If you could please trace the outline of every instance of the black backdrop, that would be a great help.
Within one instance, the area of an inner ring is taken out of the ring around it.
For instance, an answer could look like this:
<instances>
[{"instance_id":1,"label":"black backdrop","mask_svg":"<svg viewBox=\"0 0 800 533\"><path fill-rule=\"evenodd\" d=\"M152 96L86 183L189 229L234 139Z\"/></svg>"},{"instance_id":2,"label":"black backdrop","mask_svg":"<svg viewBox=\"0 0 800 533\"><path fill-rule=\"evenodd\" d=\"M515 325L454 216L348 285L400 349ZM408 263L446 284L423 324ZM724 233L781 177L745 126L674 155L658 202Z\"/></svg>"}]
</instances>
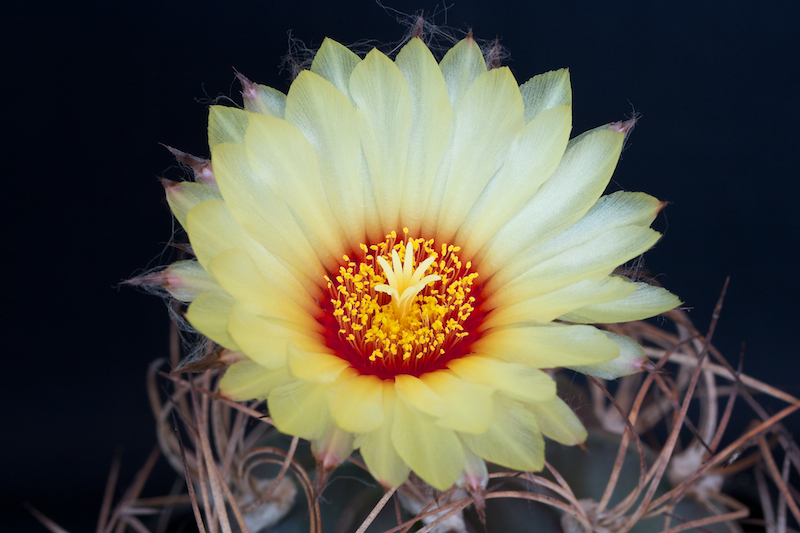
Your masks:
<instances>
[{"instance_id":1,"label":"black backdrop","mask_svg":"<svg viewBox=\"0 0 800 533\"><path fill-rule=\"evenodd\" d=\"M73 532L90 530L98 513L106 473L117 445L124 446L122 481L127 483L154 445L153 425L145 396L144 375L149 361L167 353L167 312L159 300L116 284L145 267L160 264L173 226L155 175L177 173L161 142L204 156L207 98L238 93L231 66L256 81L287 90L289 75L277 67L288 46L287 30L314 47L327 35L345 43L366 39L397 41L406 30L391 12L370 1L313 2L27 2L3 6L5 84L3 170L6 295L3 299L5 341L0 480L3 530L44 531L21 508L27 500ZM434 20L462 32L472 27L477 38L499 38L512 54L506 62L520 82L542 71L568 66L572 73L575 133L638 112L642 117L617 169L612 187L645 191L671 203L655 224L666 236L646 257L646 267L692 308L692 319L704 330L726 275L732 279L715 342L733 362L746 341L745 372L800 396L800 360L795 343L800 295L795 266L798 258L797 163L799 104L800 5L795 2L556 2L455 0L445 12L440 4L397 1L389 5L407 13L439 11Z\"/></svg>"}]
</instances>

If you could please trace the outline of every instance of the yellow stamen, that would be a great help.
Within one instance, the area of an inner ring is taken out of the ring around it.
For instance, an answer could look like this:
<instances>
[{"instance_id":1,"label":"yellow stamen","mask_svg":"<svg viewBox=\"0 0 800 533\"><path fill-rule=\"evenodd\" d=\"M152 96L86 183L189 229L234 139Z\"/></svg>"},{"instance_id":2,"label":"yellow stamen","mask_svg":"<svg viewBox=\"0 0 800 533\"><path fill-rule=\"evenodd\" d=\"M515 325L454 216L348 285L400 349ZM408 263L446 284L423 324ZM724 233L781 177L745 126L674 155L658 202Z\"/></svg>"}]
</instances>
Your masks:
<instances>
[{"instance_id":1,"label":"yellow stamen","mask_svg":"<svg viewBox=\"0 0 800 533\"><path fill-rule=\"evenodd\" d=\"M410 239L404 228L404 241L397 242L397 233L387 234L385 243L358 246L365 255L361 262L346 257L338 272L326 278L332 306L330 311L339 324L339 340L352 349L357 367L370 368L378 375L387 377L401 373L420 373L468 335L463 326L474 310L475 298L469 294L478 274L469 270L469 263L463 264L455 253L460 247L444 245L439 252L432 239ZM382 292L392 299L384 305L379 301Z\"/></svg>"}]
</instances>

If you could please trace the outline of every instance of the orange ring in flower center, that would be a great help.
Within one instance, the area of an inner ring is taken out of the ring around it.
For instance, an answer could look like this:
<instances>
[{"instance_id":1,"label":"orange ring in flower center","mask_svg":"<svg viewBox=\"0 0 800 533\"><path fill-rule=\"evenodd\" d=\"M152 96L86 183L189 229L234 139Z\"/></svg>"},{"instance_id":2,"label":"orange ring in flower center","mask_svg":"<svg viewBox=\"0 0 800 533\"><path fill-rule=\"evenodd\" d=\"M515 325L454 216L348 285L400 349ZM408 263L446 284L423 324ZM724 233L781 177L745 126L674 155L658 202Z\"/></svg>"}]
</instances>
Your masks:
<instances>
[{"instance_id":1,"label":"orange ring in flower center","mask_svg":"<svg viewBox=\"0 0 800 533\"><path fill-rule=\"evenodd\" d=\"M444 367L447 362L468 353L468 346L478 338L473 328L479 320L476 311L479 289L475 282L479 274L471 270L471 262L462 263L458 256L459 247L444 243L437 245L433 239L410 239L405 228L402 241L394 230L381 244L361 245L360 259L352 260L346 254L337 274L325 277L330 298L323 308L332 320L327 320L326 343L340 357L348 361L361 374L390 379L399 374L421 375Z\"/></svg>"}]
</instances>

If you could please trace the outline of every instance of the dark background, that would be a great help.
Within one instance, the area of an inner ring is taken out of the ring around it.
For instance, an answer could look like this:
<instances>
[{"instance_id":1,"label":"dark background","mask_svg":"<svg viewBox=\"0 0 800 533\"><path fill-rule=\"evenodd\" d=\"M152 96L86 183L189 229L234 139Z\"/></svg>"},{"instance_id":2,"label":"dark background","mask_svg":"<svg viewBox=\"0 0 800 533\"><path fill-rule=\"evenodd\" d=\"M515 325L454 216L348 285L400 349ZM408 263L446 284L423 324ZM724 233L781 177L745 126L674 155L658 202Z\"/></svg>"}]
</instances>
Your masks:
<instances>
[{"instance_id":1,"label":"dark background","mask_svg":"<svg viewBox=\"0 0 800 533\"><path fill-rule=\"evenodd\" d=\"M287 30L313 48L327 35L347 44L362 39L397 42L407 30L393 13L370 1L314 2L46 2L10 3L3 7L5 88L3 157L5 317L0 493L2 530L44 531L21 507L26 500L73 532L93 530L107 472L117 446L124 447L121 482L127 485L154 445L154 427L145 394L144 377L148 362L167 353L168 317L162 301L117 284L147 267L167 263L165 246L174 229L156 175L181 176L159 141L198 155L207 155L205 132L208 99L221 95L239 98L232 67L259 82L287 91L289 74L277 67L288 48ZM618 2L456 1L446 10L424 0L386 2L407 14L423 9L462 34L472 26L477 38L499 38L512 55L506 61L520 82L546 70L570 66L574 93L574 134L638 111L642 117L619 164L612 187L645 191L671 203L655 224L666 236L646 257L646 267L685 301L698 328L705 330L726 275L731 283L714 342L733 363L746 341L745 372L799 396L800 359L796 345L800 285L795 270L798 257L797 186L800 107L800 4L793 2ZM173 476L164 462L151 494L164 490ZM741 425L753 415L740 404ZM798 416L788 422L798 432Z\"/></svg>"}]
</instances>

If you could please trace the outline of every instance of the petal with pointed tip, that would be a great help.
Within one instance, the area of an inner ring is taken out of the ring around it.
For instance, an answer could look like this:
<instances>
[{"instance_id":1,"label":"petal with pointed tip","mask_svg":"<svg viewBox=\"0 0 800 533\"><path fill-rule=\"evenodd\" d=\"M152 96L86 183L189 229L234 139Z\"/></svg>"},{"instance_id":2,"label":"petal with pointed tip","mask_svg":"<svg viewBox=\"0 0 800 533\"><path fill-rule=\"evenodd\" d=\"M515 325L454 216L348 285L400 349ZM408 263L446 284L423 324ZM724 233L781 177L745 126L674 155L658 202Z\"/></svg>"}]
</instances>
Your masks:
<instances>
[{"instance_id":1,"label":"petal with pointed tip","mask_svg":"<svg viewBox=\"0 0 800 533\"><path fill-rule=\"evenodd\" d=\"M451 152L449 164L440 169L448 174L440 203L433 199L427 210L428 214L438 213L438 220L435 227L436 234L441 241L450 242L467 214L490 180L504 162L512 141L525 125L524 118L524 107L517 83L507 66L486 72L475 79L458 104L454 107L453 128L450 145ZM426 217L423 228L430 225Z\"/></svg>"},{"instance_id":2,"label":"petal with pointed tip","mask_svg":"<svg viewBox=\"0 0 800 533\"><path fill-rule=\"evenodd\" d=\"M367 226L375 227L379 225L371 186L363 174L361 148L356 111L349 99L328 81L312 72L304 71L293 82L287 97L286 120L298 128L313 147L316 154L326 196L352 248L357 249L359 243L364 242ZM373 238L384 237L375 229ZM362 197L364 201L353 201L354 197Z\"/></svg>"},{"instance_id":3,"label":"petal with pointed tip","mask_svg":"<svg viewBox=\"0 0 800 533\"><path fill-rule=\"evenodd\" d=\"M582 366L572 366L568 367L574 371L600 378L610 380L639 372L644 368L644 364L648 361L643 349L638 343L629 337L605 331L607 337L618 345L620 353L618 357L608 361L594 365Z\"/></svg>"},{"instance_id":4,"label":"petal with pointed tip","mask_svg":"<svg viewBox=\"0 0 800 533\"><path fill-rule=\"evenodd\" d=\"M570 78L568 69L560 69L540 74L532 78L520 86L520 90L525 106L525 121L529 122L535 119L538 115L546 110L562 106L572 106L572 99Z\"/></svg>"},{"instance_id":5,"label":"petal with pointed tip","mask_svg":"<svg viewBox=\"0 0 800 533\"><path fill-rule=\"evenodd\" d=\"M636 291L624 298L611 302L587 306L567 313L560 318L577 323L618 323L639 320L661 314L676 308L682 304L681 300L676 296L663 288L649 285L645 283L636 283Z\"/></svg>"},{"instance_id":6,"label":"petal with pointed tip","mask_svg":"<svg viewBox=\"0 0 800 533\"><path fill-rule=\"evenodd\" d=\"M341 44L329 38L325 38L320 48L313 59L310 71L326 79L349 98L350 97L349 88L350 78L355 67L362 61L357 55Z\"/></svg>"},{"instance_id":7,"label":"petal with pointed tip","mask_svg":"<svg viewBox=\"0 0 800 533\"><path fill-rule=\"evenodd\" d=\"M458 43L446 53L439 65L447 85L448 94L454 109L475 79L487 70L483 54L474 39L467 37Z\"/></svg>"},{"instance_id":8,"label":"petal with pointed tip","mask_svg":"<svg viewBox=\"0 0 800 533\"><path fill-rule=\"evenodd\" d=\"M623 278L612 276L607 276L596 280L584 279L566 287L508 306L502 306L492 311L480 325L480 329L486 329L521 322L531 321L541 323L547 323L571 311L587 306L618 300L630 294L636 290L636 285Z\"/></svg>"},{"instance_id":9,"label":"petal with pointed tip","mask_svg":"<svg viewBox=\"0 0 800 533\"><path fill-rule=\"evenodd\" d=\"M321 288L313 283L301 283L298 278L302 279L301 273L290 271L261 245L255 241L239 226L225 203L217 200L210 200L196 206L187 214L187 229L193 249L200 263L206 268L211 260L221 252L233 248L244 249L254 261L263 275L274 281L273 285L288 297L293 299L312 314L317 312L318 306L311 296L322 298Z\"/></svg>"},{"instance_id":10,"label":"petal with pointed tip","mask_svg":"<svg viewBox=\"0 0 800 533\"><path fill-rule=\"evenodd\" d=\"M616 343L607 338L603 332L592 326L568 326L556 324L521 324L510 327L495 328L486 332L482 337L471 346L471 351L488 355L505 361L522 364L535 368L551 368L567 366L595 364L613 359L619 355L619 349Z\"/></svg>"},{"instance_id":11,"label":"petal with pointed tip","mask_svg":"<svg viewBox=\"0 0 800 533\"><path fill-rule=\"evenodd\" d=\"M491 426L486 433L479 435L460 434L459 437L470 450L487 460L502 466L523 471L540 471L544 464L544 443L534 414L522 403L502 394L496 394L494 398L494 409Z\"/></svg>"},{"instance_id":12,"label":"petal with pointed tip","mask_svg":"<svg viewBox=\"0 0 800 533\"><path fill-rule=\"evenodd\" d=\"M253 115L246 111L235 108L216 105L209 108L209 124L208 128L209 148L213 149L217 144L226 143L244 144L244 136L248 126L249 118Z\"/></svg>"},{"instance_id":13,"label":"petal with pointed tip","mask_svg":"<svg viewBox=\"0 0 800 533\"><path fill-rule=\"evenodd\" d=\"M353 100L358 108L359 129L362 147L367 164L383 232L387 232L400 226L400 207L402 196L402 187L412 122L412 102L409 88L399 68L381 52L374 49L354 69L350 79L350 90Z\"/></svg>"},{"instance_id":14,"label":"petal with pointed tip","mask_svg":"<svg viewBox=\"0 0 800 533\"><path fill-rule=\"evenodd\" d=\"M465 466L465 457L461 443L453 430L442 427L420 416L402 400L395 402L396 409L391 434L391 440L399 456L425 481L438 490L447 490L458 480Z\"/></svg>"},{"instance_id":15,"label":"petal with pointed tip","mask_svg":"<svg viewBox=\"0 0 800 533\"><path fill-rule=\"evenodd\" d=\"M208 200L223 200L218 190L199 183L189 182L175 182L164 180L164 183L167 201L173 214L184 229L187 229L186 214L194 207L199 204Z\"/></svg>"},{"instance_id":16,"label":"petal with pointed tip","mask_svg":"<svg viewBox=\"0 0 800 533\"><path fill-rule=\"evenodd\" d=\"M275 195L286 203L311 246L330 269L344 252L342 236L323 189L322 180L315 150L299 129L285 121L262 115L252 117L245 137L247 160L254 173L266 187L257 188L259 192Z\"/></svg>"},{"instance_id":17,"label":"petal with pointed tip","mask_svg":"<svg viewBox=\"0 0 800 533\"><path fill-rule=\"evenodd\" d=\"M485 290L490 294L484 304L486 309L512 305L568 286L584 279L599 279L608 275L620 265L640 255L652 247L662 237L659 233L647 227L637 226L626 226L608 230L589 241L568 249L552 258L536 265L499 287L490 280ZM532 257L531 262L536 260Z\"/></svg>"},{"instance_id":18,"label":"petal with pointed tip","mask_svg":"<svg viewBox=\"0 0 800 533\"><path fill-rule=\"evenodd\" d=\"M409 474L409 468L397 452L392 442L392 429L394 425L397 398L394 383L386 381L382 384L383 394L383 400L384 424L372 432L357 434L355 443L371 473L381 482L393 486L399 486L405 481Z\"/></svg>"},{"instance_id":19,"label":"petal with pointed tip","mask_svg":"<svg viewBox=\"0 0 800 533\"><path fill-rule=\"evenodd\" d=\"M248 162L248 149L242 144L220 144L213 149L213 158L218 177L218 183L225 198L226 205L233 215L238 225L252 238L272 254L291 266L310 279L319 279L324 272L318 255L293 216L287 204L274 193L262 175L258 174Z\"/></svg>"},{"instance_id":20,"label":"petal with pointed tip","mask_svg":"<svg viewBox=\"0 0 800 533\"><path fill-rule=\"evenodd\" d=\"M624 134L613 131L606 127L601 127L578 136L569 142L559 166L519 213L498 231L497 235L478 253L475 262L484 276L491 276L525 250L543 243L559 234L582 217L595 203L607 185L616 166L622 146Z\"/></svg>"},{"instance_id":21,"label":"petal with pointed tip","mask_svg":"<svg viewBox=\"0 0 800 533\"><path fill-rule=\"evenodd\" d=\"M465 249L479 250L512 218L519 212L557 168L566 148L571 128L571 107L560 106L540 113L534 121L530 122L519 132L511 143L503 165L489 182L473 206L459 229L457 241L462 242Z\"/></svg>"},{"instance_id":22,"label":"petal with pointed tip","mask_svg":"<svg viewBox=\"0 0 800 533\"><path fill-rule=\"evenodd\" d=\"M411 39L398 54L395 63L402 73L409 87L412 104L412 120L404 180L402 190L402 222L413 234L419 230L423 215L423 210L434 187L434 180L448 144L452 118L452 110L448 94L448 89L441 71L430 51L420 39Z\"/></svg>"},{"instance_id":23,"label":"petal with pointed tip","mask_svg":"<svg viewBox=\"0 0 800 533\"><path fill-rule=\"evenodd\" d=\"M313 383L297 380L285 384L273 389L268 396L268 403L270 414L278 429L283 433L311 440L322 438L334 423L327 405L327 390L330 385Z\"/></svg>"},{"instance_id":24,"label":"petal with pointed tip","mask_svg":"<svg viewBox=\"0 0 800 533\"><path fill-rule=\"evenodd\" d=\"M557 396L550 400L528 404L528 406L535 416L540 430L546 437L566 445L573 445L585 442L587 435L586 430L572 409Z\"/></svg>"}]
</instances>

